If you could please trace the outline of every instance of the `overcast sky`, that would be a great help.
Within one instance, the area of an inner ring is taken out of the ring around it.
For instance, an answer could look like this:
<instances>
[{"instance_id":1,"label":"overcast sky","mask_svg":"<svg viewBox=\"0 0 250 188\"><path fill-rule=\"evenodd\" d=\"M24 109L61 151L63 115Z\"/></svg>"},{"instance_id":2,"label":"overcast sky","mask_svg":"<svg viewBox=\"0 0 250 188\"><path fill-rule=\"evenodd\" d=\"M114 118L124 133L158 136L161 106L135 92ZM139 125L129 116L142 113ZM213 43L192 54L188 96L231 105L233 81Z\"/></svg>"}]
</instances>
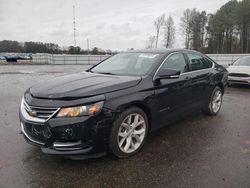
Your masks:
<instances>
[{"instance_id":1,"label":"overcast sky","mask_svg":"<svg viewBox=\"0 0 250 188\"><path fill-rule=\"evenodd\" d=\"M173 17L176 27L178 27L180 18L183 11L187 8L196 8L200 10L205 10L210 13L214 13L219 7L229 0L177 0L86 0L41 0L37 1L33 0L0 0L0 40L34 41L49 42L57 43L61 46L66 46L73 45L73 10L72 6L76 5L76 31L77 45L86 49L86 39L88 38L90 42L90 48L96 46L104 49L121 50L125 50L128 48L145 48L146 42L149 35L155 35L153 24L153 20L158 16L164 13ZM181 37L177 29L177 41L174 47L182 47Z\"/></svg>"}]
</instances>

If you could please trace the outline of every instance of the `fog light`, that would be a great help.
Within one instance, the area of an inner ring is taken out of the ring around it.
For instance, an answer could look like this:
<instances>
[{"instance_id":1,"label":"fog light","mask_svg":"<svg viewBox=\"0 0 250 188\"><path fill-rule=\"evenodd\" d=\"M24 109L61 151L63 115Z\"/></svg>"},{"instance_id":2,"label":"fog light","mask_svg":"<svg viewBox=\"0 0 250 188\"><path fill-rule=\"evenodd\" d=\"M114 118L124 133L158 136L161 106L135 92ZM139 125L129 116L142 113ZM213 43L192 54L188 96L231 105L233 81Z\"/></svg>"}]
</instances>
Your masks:
<instances>
[{"instance_id":1,"label":"fog light","mask_svg":"<svg viewBox=\"0 0 250 188\"><path fill-rule=\"evenodd\" d=\"M72 136L73 134L73 129L72 128L68 128L64 131L68 134L66 135Z\"/></svg>"},{"instance_id":2,"label":"fog light","mask_svg":"<svg viewBox=\"0 0 250 188\"><path fill-rule=\"evenodd\" d=\"M71 128L67 128L63 130L62 129L61 135L61 139L65 140L70 139L71 136L72 138L73 134L73 129Z\"/></svg>"}]
</instances>

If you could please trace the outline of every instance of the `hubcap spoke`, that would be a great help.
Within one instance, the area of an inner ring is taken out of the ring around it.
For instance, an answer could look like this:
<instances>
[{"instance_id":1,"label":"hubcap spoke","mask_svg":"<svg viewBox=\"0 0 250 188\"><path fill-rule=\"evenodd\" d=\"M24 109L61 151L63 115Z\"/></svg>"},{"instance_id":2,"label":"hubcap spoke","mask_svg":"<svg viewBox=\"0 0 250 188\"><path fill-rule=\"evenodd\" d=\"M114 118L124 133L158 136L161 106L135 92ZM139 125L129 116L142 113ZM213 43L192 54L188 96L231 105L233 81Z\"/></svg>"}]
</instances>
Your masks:
<instances>
[{"instance_id":1,"label":"hubcap spoke","mask_svg":"<svg viewBox=\"0 0 250 188\"><path fill-rule=\"evenodd\" d=\"M135 130L133 131L133 135L140 135L146 132L145 131L144 129L139 129L141 130Z\"/></svg>"},{"instance_id":2,"label":"hubcap spoke","mask_svg":"<svg viewBox=\"0 0 250 188\"><path fill-rule=\"evenodd\" d=\"M128 124L123 122L121 126L125 128L125 129L129 129L130 127Z\"/></svg>"},{"instance_id":3,"label":"hubcap spoke","mask_svg":"<svg viewBox=\"0 0 250 188\"><path fill-rule=\"evenodd\" d=\"M131 139L131 149L135 150L133 149L135 149L135 145L133 141L133 139Z\"/></svg>"},{"instance_id":4,"label":"hubcap spoke","mask_svg":"<svg viewBox=\"0 0 250 188\"><path fill-rule=\"evenodd\" d=\"M127 133L125 132L120 132L118 135L121 137L126 137L127 135Z\"/></svg>"},{"instance_id":5,"label":"hubcap spoke","mask_svg":"<svg viewBox=\"0 0 250 188\"><path fill-rule=\"evenodd\" d=\"M130 114L127 121L128 125L131 125L132 118L132 114L131 116Z\"/></svg>"},{"instance_id":6,"label":"hubcap spoke","mask_svg":"<svg viewBox=\"0 0 250 188\"><path fill-rule=\"evenodd\" d=\"M135 115L133 124L134 126L138 124L139 120L139 115Z\"/></svg>"},{"instance_id":7,"label":"hubcap spoke","mask_svg":"<svg viewBox=\"0 0 250 188\"><path fill-rule=\"evenodd\" d=\"M216 101L220 101L221 99L221 94L218 94L216 98Z\"/></svg>"},{"instance_id":8,"label":"hubcap spoke","mask_svg":"<svg viewBox=\"0 0 250 188\"><path fill-rule=\"evenodd\" d=\"M141 121L139 121L135 126L134 124L134 128L136 128L141 125L145 123L142 119Z\"/></svg>"},{"instance_id":9,"label":"hubcap spoke","mask_svg":"<svg viewBox=\"0 0 250 188\"><path fill-rule=\"evenodd\" d=\"M130 135L128 138L127 136L126 143L126 144L124 148L125 151L129 151L128 150L131 146L132 139Z\"/></svg>"},{"instance_id":10,"label":"hubcap spoke","mask_svg":"<svg viewBox=\"0 0 250 188\"><path fill-rule=\"evenodd\" d=\"M137 135L136 136L135 134L131 136L136 139L137 143L141 143L141 138Z\"/></svg>"},{"instance_id":11,"label":"hubcap spoke","mask_svg":"<svg viewBox=\"0 0 250 188\"><path fill-rule=\"evenodd\" d=\"M121 139L119 143L119 147L122 147L123 144L126 138L127 137L125 137Z\"/></svg>"}]
</instances>

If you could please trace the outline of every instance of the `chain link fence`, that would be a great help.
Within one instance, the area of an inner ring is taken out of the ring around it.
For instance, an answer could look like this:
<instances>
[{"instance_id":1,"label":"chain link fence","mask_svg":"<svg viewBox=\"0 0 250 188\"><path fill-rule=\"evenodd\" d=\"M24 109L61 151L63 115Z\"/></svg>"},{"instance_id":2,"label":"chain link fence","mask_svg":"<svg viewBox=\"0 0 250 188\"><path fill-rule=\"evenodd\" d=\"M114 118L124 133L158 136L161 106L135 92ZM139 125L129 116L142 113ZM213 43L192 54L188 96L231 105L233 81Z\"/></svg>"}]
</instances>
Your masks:
<instances>
[{"instance_id":1,"label":"chain link fence","mask_svg":"<svg viewBox=\"0 0 250 188\"><path fill-rule=\"evenodd\" d=\"M107 58L111 56L109 55L70 55L52 54L33 54L32 57L32 64L42 64L61 65L80 64L85 65L94 65Z\"/></svg>"},{"instance_id":2,"label":"chain link fence","mask_svg":"<svg viewBox=\"0 0 250 188\"><path fill-rule=\"evenodd\" d=\"M32 64L42 64L61 65L79 64L86 65L94 65L107 58L111 56L109 55L68 55L50 54L33 54L32 57ZM207 54L209 57L219 64L224 65L222 66L227 66L232 63L239 58L245 56L250 56L250 54Z\"/></svg>"},{"instance_id":3,"label":"chain link fence","mask_svg":"<svg viewBox=\"0 0 250 188\"><path fill-rule=\"evenodd\" d=\"M250 56L250 54L207 54L208 58L209 57L219 64L224 66L228 66L228 65L233 63L235 61L241 57Z\"/></svg>"}]
</instances>

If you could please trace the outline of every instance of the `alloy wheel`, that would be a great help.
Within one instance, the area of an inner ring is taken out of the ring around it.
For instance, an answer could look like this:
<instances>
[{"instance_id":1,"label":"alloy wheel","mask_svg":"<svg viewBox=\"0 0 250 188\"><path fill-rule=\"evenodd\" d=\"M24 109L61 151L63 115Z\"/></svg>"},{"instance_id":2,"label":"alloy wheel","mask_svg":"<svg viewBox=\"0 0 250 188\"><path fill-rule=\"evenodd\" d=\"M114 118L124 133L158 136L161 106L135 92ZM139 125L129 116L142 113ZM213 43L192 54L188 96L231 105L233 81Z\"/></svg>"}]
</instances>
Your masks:
<instances>
[{"instance_id":1,"label":"alloy wheel","mask_svg":"<svg viewBox=\"0 0 250 188\"><path fill-rule=\"evenodd\" d=\"M120 126L118 133L117 139L118 145L121 151L122 151L125 153L131 153L137 150L141 145L142 144L145 137L146 131L146 124L145 119L141 115L137 113L132 113L134 114L129 114L129 115L125 117Z\"/></svg>"},{"instance_id":2,"label":"alloy wheel","mask_svg":"<svg viewBox=\"0 0 250 188\"><path fill-rule=\"evenodd\" d=\"M212 101L212 109L214 113L217 113L219 110L221 106L222 102L222 94L220 90L217 90L214 94Z\"/></svg>"}]
</instances>

